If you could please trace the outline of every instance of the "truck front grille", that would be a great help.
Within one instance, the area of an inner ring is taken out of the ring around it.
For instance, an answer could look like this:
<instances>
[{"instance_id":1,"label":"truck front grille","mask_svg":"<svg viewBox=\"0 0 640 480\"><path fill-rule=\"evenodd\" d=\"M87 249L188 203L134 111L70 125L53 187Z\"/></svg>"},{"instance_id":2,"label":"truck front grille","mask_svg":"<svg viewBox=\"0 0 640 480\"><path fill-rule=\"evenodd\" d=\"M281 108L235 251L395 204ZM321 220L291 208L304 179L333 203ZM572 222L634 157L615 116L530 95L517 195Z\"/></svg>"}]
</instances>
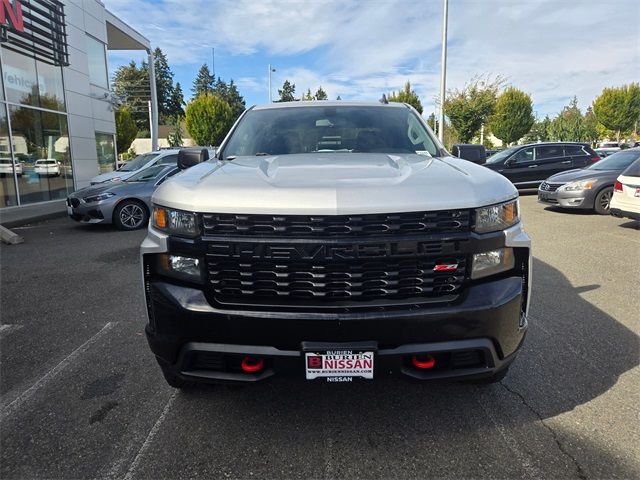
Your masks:
<instances>
[{"instance_id":1,"label":"truck front grille","mask_svg":"<svg viewBox=\"0 0 640 480\"><path fill-rule=\"evenodd\" d=\"M465 232L470 230L470 212L466 210L445 210L440 211L353 215L258 215L207 213L202 215L204 231L204 235L217 236L221 235L258 237L269 236L280 238L284 237L305 238L311 237L362 236L372 236L422 233L423 234Z\"/></svg>"},{"instance_id":2,"label":"truck front grille","mask_svg":"<svg viewBox=\"0 0 640 480\"><path fill-rule=\"evenodd\" d=\"M303 306L316 305L322 307L369 304L380 302L387 304L408 299L416 301L455 296L460 291L466 272L465 256L402 259L382 258L373 260L325 261L297 261L291 262L275 259L261 259L253 261L245 261L238 259L225 259L208 256L209 281L217 301L226 304L252 304L274 306ZM435 271L436 265L457 265L454 271Z\"/></svg>"}]
</instances>

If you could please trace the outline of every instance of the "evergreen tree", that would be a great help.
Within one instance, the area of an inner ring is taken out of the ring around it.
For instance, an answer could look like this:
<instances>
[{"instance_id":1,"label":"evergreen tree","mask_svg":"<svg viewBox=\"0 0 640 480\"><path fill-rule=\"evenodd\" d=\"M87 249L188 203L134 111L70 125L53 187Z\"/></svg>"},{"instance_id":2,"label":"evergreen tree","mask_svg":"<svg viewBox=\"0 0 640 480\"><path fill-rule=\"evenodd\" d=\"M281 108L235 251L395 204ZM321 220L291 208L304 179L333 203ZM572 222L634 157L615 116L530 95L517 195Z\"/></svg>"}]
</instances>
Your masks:
<instances>
[{"instance_id":1,"label":"evergreen tree","mask_svg":"<svg viewBox=\"0 0 640 480\"><path fill-rule=\"evenodd\" d=\"M183 140L182 123L183 117L179 115L175 115L172 119L173 130L168 134L167 139L169 146L174 147L181 147L183 144Z\"/></svg>"},{"instance_id":2,"label":"evergreen tree","mask_svg":"<svg viewBox=\"0 0 640 480\"><path fill-rule=\"evenodd\" d=\"M393 92L386 98L390 102L406 103L412 106L422 115L423 108L420 100L418 96L415 91L411 89L411 86L408 80L405 84L404 89L397 93Z\"/></svg>"},{"instance_id":3,"label":"evergreen tree","mask_svg":"<svg viewBox=\"0 0 640 480\"><path fill-rule=\"evenodd\" d=\"M148 102L151 100L149 75L146 68L147 64L144 61L139 68L134 60L128 64L120 66L115 72L113 82L113 90L116 95L127 108L136 124L138 130L149 130L149 123Z\"/></svg>"},{"instance_id":4,"label":"evergreen tree","mask_svg":"<svg viewBox=\"0 0 640 480\"><path fill-rule=\"evenodd\" d=\"M577 105L577 98L575 97L569 102L552 122L550 126L550 135L553 140L564 141L583 141L586 139L583 116Z\"/></svg>"},{"instance_id":5,"label":"evergreen tree","mask_svg":"<svg viewBox=\"0 0 640 480\"><path fill-rule=\"evenodd\" d=\"M321 86L319 86L319 87L315 94L315 100L327 100L328 98L328 96Z\"/></svg>"},{"instance_id":6,"label":"evergreen tree","mask_svg":"<svg viewBox=\"0 0 640 480\"><path fill-rule=\"evenodd\" d=\"M214 87L213 93L226 101L232 110L232 116L234 122L244 111L246 107L245 101L243 97L239 92L232 78L228 85L227 83L219 77Z\"/></svg>"},{"instance_id":7,"label":"evergreen tree","mask_svg":"<svg viewBox=\"0 0 640 480\"><path fill-rule=\"evenodd\" d=\"M154 60L154 67L156 83L156 88L158 109L159 119L160 123L164 123L172 114L170 107L171 96L173 92L173 74L168 64L167 57L158 46L153 52Z\"/></svg>"},{"instance_id":8,"label":"evergreen tree","mask_svg":"<svg viewBox=\"0 0 640 480\"><path fill-rule=\"evenodd\" d=\"M278 90L279 99L278 102L287 102L296 101L295 94L295 84L290 83L289 80L285 80L282 89Z\"/></svg>"},{"instance_id":9,"label":"evergreen tree","mask_svg":"<svg viewBox=\"0 0 640 480\"><path fill-rule=\"evenodd\" d=\"M178 81L175 86L172 90L167 107L168 107L168 113L171 117L180 116L184 116L184 106L185 104L183 92L181 86Z\"/></svg>"},{"instance_id":10,"label":"evergreen tree","mask_svg":"<svg viewBox=\"0 0 640 480\"><path fill-rule=\"evenodd\" d=\"M302 100L309 101L315 100L314 99L314 97L311 92L310 89L308 89L306 94L303 95Z\"/></svg>"},{"instance_id":11,"label":"evergreen tree","mask_svg":"<svg viewBox=\"0 0 640 480\"><path fill-rule=\"evenodd\" d=\"M207 93L213 93L214 87L214 77L211 75L207 64L203 64L200 68L196 77L193 84L192 91L195 97Z\"/></svg>"}]
</instances>

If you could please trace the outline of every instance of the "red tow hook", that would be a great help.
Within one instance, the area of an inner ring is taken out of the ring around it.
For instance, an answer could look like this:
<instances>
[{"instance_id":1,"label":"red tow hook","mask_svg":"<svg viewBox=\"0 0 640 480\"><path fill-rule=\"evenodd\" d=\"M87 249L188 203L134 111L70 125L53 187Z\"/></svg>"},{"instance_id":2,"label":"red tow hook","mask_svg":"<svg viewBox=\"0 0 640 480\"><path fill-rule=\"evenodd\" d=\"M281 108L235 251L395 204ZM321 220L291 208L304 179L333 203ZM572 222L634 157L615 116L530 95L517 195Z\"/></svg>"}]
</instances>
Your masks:
<instances>
[{"instance_id":1,"label":"red tow hook","mask_svg":"<svg viewBox=\"0 0 640 480\"><path fill-rule=\"evenodd\" d=\"M434 367L436 363L435 358L429 354L423 355L416 355L412 356L412 363L416 368L421 369L430 369Z\"/></svg>"},{"instance_id":2,"label":"red tow hook","mask_svg":"<svg viewBox=\"0 0 640 480\"><path fill-rule=\"evenodd\" d=\"M242 370L247 373L253 373L258 372L262 370L264 366L264 360L260 358L248 357L249 356L242 358L241 366Z\"/></svg>"}]
</instances>

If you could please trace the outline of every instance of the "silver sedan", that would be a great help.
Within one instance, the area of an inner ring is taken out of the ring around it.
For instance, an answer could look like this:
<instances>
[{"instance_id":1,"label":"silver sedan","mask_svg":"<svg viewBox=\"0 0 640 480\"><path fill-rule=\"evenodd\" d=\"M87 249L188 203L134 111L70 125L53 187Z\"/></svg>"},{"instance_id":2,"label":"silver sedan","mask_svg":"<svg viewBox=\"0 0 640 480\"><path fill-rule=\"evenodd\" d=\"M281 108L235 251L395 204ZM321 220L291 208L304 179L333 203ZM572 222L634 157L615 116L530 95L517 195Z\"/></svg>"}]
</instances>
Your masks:
<instances>
[{"instance_id":1,"label":"silver sedan","mask_svg":"<svg viewBox=\"0 0 640 480\"><path fill-rule=\"evenodd\" d=\"M67 199L67 208L69 217L79 222L88 224L105 223L112 223L120 230L133 230L141 228L147 225L151 209L151 197L156 188L168 178L181 171L174 165L159 165L147 168L135 174L123 182L111 182L94 185L79 190L71 194Z\"/></svg>"}]
</instances>

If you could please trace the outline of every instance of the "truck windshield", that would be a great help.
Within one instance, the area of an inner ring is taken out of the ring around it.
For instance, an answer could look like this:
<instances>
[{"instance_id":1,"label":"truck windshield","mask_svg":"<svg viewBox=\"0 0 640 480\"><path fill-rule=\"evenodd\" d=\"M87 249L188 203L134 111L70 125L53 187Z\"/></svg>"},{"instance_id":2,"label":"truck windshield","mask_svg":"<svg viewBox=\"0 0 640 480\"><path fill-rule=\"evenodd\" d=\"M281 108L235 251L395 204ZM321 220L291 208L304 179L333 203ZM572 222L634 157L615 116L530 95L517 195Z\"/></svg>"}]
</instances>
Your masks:
<instances>
[{"instance_id":1,"label":"truck windshield","mask_svg":"<svg viewBox=\"0 0 640 480\"><path fill-rule=\"evenodd\" d=\"M236 156L274 155L341 152L364 153L427 153L433 156L438 155L438 149L433 138L414 113L407 108L390 107L382 106L325 106L293 107L253 110L246 113L223 150L223 159Z\"/></svg>"}]
</instances>

